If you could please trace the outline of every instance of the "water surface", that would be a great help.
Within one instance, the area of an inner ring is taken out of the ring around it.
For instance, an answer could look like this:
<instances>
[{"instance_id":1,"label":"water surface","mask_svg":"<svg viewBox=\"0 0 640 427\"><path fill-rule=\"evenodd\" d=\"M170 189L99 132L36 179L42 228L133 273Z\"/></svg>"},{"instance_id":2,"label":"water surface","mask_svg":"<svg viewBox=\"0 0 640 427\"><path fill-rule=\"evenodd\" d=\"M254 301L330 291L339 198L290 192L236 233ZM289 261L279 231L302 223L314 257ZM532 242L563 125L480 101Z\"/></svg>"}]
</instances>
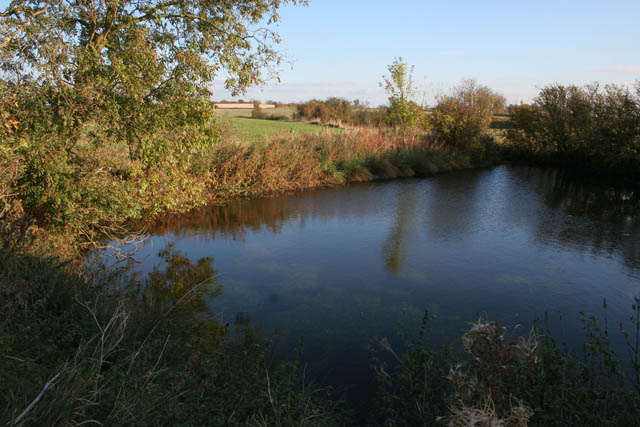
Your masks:
<instances>
[{"instance_id":1,"label":"water surface","mask_svg":"<svg viewBox=\"0 0 640 427\"><path fill-rule=\"evenodd\" d=\"M156 253L170 242L194 261L209 255L224 293L210 302L211 308L223 322L234 323L240 312L267 335L278 333L283 356L292 357L300 336L305 336L304 356L315 376L322 383L345 387L356 395L371 379L367 347L375 336L386 336L399 348L405 336L415 331L426 308L437 317L432 324L432 343L455 342L479 313L486 312L490 319L528 328L534 318L551 312L555 331L571 345L578 345L581 335L580 311L602 315L602 300L606 297L608 320L612 326L631 315L632 296L640 294L640 201L638 193L602 184L585 182L556 171L524 166L507 165L491 169L461 171L429 178L367 183L261 199L238 201L224 207L207 207L185 215L167 217L156 227L140 254L142 272L159 262Z\"/></svg>"}]
</instances>

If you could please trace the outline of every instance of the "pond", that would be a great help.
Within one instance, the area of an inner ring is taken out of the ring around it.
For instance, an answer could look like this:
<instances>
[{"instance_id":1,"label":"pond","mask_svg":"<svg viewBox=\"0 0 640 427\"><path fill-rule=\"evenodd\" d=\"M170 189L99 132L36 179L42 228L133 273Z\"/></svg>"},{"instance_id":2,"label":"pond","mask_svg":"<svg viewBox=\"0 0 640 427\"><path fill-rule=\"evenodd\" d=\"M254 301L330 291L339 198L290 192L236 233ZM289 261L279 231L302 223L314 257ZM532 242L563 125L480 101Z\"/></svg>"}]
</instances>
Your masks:
<instances>
[{"instance_id":1,"label":"pond","mask_svg":"<svg viewBox=\"0 0 640 427\"><path fill-rule=\"evenodd\" d=\"M581 330L580 311L603 315L603 298L607 303L607 317L612 330L631 314L632 297L640 295L640 194L628 190L575 178L561 172L520 165L505 165L493 168L460 171L428 178L366 183L267 198L237 201L228 205L203 208L186 215L169 216L156 226L139 254L141 271L149 271L158 261L157 252L171 242L192 260L212 256L218 283L223 284L223 294L210 301L210 307L222 321L232 324L238 319L249 319L265 336L278 335L281 356L292 359L301 336L305 339L303 358L318 383L342 388L355 400L368 394L372 376L368 348L376 337L387 337L393 346L401 350L401 343L418 329L425 308L436 318L431 322L431 343L456 343L480 313L511 327L520 323L525 334L535 318L550 312L555 333L569 344L579 349Z\"/></svg>"}]
</instances>

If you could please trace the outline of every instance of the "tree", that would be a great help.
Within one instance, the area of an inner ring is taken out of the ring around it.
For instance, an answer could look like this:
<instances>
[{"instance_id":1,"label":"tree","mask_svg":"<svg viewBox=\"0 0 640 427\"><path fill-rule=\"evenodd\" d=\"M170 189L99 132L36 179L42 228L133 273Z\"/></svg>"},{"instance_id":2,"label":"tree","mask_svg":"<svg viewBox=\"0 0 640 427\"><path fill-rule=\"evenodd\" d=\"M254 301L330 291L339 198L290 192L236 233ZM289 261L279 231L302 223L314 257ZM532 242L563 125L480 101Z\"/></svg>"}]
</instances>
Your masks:
<instances>
[{"instance_id":1,"label":"tree","mask_svg":"<svg viewBox=\"0 0 640 427\"><path fill-rule=\"evenodd\" d=\"M536 156L546 156L575 167L619 173L628 173L633 177L640 168L640 85L636 84L636 94L624 86L592 84L580 87L574 85L566 86L555 84L542 88L532 105L514 106L510 108L512 128L508 134L511 144L519 151Z\"/></svg>"},{"instance_id":2,"label":"tree","mask_svg":"<svg viewBox=\"0 0 640 427\"><path fill-rule=\"evenodd\" d=\"M441 138L448 144L460 148L467 148L476 141L477 137L489 128L494 112L504 110L505 98L487 87L479 84L474 80L465 80L453 90L452 94L440 96L437 104L431 116L431 123L434 133Z\"/></svg>"},{"instance_id":3,"label":"tree","mask_svg":"<svg viewBox=\"0 0 640 427\"><path fill-rule=\"evenodd\" d=\"M351 102L345 99L336 97L329 97L324 103L328 111L328 118L330 121L334 121L338 123L347 123L351 120L352 109Z\"/></svg>"},{"instance_id":4,"label":"tree","mask_svg":"<svg viewBox=\"0 0 640 427\"><path fill-rule=\"evenodd\" d=\"M251 85L263 82L276 74L274 67L283 59L274 47L280 40L278 35L268 27L279 20L278 8L286 4L306 4L307 0L27 0L13 0L5 11L0 14L0 44L2 64L2 86L12 93L21 93L22 104L1 106L22 124L22 132L32 132L44 119L49 128L61 135L70 150L81 135L87 136L85 124L99 125L102 131L96 141L108 137L128 143L131 158L147 161L160 157L158 147L179 152L196 152L216 140L218 134L209 125L212 118L209 85L222 70L226 71L225 87L235 95L242 93ZM25 108L29 103L38 105L36 109Z\"/></svg>"},{"instance_id":5,"label":"tree","mask_svg":"<svg viewBox=\"0 0 640 427\"><path fill-rule=\"evenodd\" d=\"M415 95L413 85L412 73L414 69L413 65L409 68L401 56L395 59L388 67L389 75L383 77L383 81L379 85L384 87L389 97L389 106L387 112L387 121L389 125L401 129L404 137L408 128L414 125L418 119L420 112L419 107L410 99Z\"/></svg>"},{"instance_id":6,"label":"tree","mask_svg":"<svg viewBox=\"0 0 640 427\"><path fill-rule=\"evenodd\" d=\"M257 119L264 119L265 116L262 110L260 101L258 100L254 100L253 105L253 109L251 115L252 118Z\"/></svg>"}]
</instances>

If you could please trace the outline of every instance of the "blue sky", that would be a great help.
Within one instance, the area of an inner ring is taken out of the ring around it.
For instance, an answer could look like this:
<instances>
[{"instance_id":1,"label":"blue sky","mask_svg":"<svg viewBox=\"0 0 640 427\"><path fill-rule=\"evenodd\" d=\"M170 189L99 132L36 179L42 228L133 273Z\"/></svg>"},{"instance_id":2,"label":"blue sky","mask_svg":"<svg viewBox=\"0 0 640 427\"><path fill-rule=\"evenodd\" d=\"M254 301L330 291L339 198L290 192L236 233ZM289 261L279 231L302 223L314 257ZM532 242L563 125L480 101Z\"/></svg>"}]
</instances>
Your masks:
<instances>
[{"instance_id":1,"label":"blue sky","mask_svg":"<svg viewBox=\"0 0 640 427\"><path fill-rule=\"evenodd\" d=\"M506 96L509 102L530 101L540 88L550 82L584 84L592 82L630 84L640 79L640 1L606 0L468 1L398 0L394 1L362 0L312 0L308 7L286 7L281 10L282 20L276 29L284 39L279 48L293 61L293 70L287 65L282 67L280 84L273 82L263 87L252 89L240 98L290 102L333 96L365 100L376 106L387 102L384 90L377 85L389 64L399 55L415 67L414 80L418 89L416 101L432 103L435 96L467 78L474 78ZM215 99L232 98L223 88L223 74L213 85ZM0 8L5 9L9 0L0 0Z\"/></svg>"},{"instance_id":2,"label":"blue sky","mask_svg":"<svg viewBox=\"0 0 640 427\"><path fill-rule=\"evenodd\" d=\"M280 48L295 60L292 70L285 68L280 75L282 83L251 90L244 98L273 99L284 101L300 101L314 97L323 98L331 95L368 100L373 106L386 102L385 92L378 85L388 65L397 56L402 56L407 63L415 65L414 79L418 89L417 100L432 103L435 95L447 90L465 78L473 78L505 95L509 102L527 101L533 98L541 87L553 82L583 84L592 82L628 84L640 79L640 1L591 0L483 1L442 1L312 0L308 7L288 7L282 10L282 21L278 28L283 40ZM216 83L214 98L229 97Z\"/></svg>"}]
</instances>

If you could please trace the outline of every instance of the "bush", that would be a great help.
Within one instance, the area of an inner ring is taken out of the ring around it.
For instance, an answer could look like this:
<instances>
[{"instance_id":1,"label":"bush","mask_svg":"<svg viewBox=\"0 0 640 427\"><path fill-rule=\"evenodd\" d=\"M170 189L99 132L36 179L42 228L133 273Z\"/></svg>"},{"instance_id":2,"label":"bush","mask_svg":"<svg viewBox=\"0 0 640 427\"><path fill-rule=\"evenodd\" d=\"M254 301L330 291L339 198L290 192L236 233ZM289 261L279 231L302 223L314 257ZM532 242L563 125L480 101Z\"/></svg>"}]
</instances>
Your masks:
<instances>
[{"instance_id":1,"label":"bush","mask_svg":"<svg viewBox=\"0 0 640 427\"><path fill-rule=\"evenodd\" d=\"M513 128L507 133L513 151L527 157L542 159L588 170L597 170L609 173L624 174L632 178L637 176L640 169L640 86L637 85L635 94L624 88L613 85L605 86L592 85L584 87L553 85L541 90L533 105L516 106L511 108Z\"/></svg>"},{"instance_id":2,"label":"bush","mask_svg":"<svg viewBox=\"0 0 640 427\"><path fill-rule=\"evenodd\" d=\"M280 114L268 114L270 115L266 115L265 119L269 120L280 121L288 121L289 119L286 115Z\"/></svg>"},{"instance_id":3,"label":"bush","mask_svg":"<svg viewBox=\"0 0 640 427\"><path fill-rule=\"evenodd\" d=\"M454 89L453 94L441 96L430 117L432 132L447 145L462 149L470 148L480 135L488 130L494 113L503 109L505 101L504 97L494 92L486 86L479 85L473 80L467 80Z\"/></svg>"}]
</instances>

